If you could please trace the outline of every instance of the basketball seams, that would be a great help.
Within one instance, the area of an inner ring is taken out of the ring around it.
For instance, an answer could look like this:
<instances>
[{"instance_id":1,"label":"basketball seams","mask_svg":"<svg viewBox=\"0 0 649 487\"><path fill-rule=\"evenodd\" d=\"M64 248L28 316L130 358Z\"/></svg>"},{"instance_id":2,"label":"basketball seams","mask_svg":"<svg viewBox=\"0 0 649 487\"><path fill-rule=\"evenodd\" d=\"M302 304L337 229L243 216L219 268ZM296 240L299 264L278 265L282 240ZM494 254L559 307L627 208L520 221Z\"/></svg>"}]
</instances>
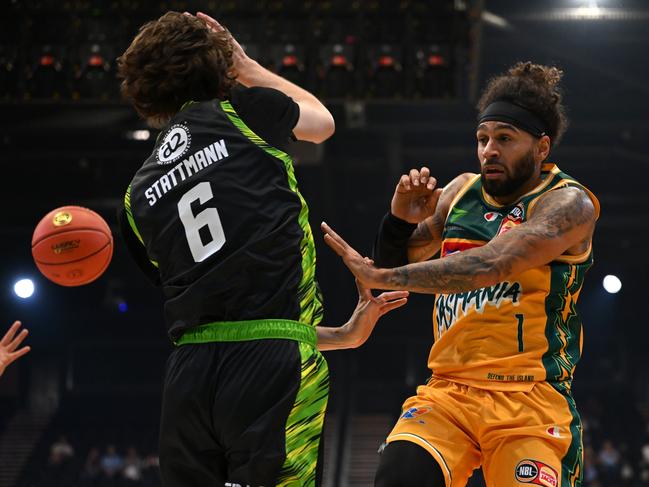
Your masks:
<instances>
[{"instance_id":1,"label":"basketball seams","mask_svg":"<svg viewBox=\"0 0 649 487\"><path fill-rule=\"evenodd\" d=\"M67 265L85 260L96 255L107 247L112 246L112 239L108 240L101 248L83 257L73 260L62 262L55 263L51 262L47 262L39 260L34 255L34 261L40 264L51 266ZM99 231L98 231L98 233L104 233Z\"/></svg>"},{"instance_id":2,"label":"basketball seams","mask_svg":"<svg viewBox=\"0 0 649 487\"><path fill-rule=\"evenodd\" d=\"M66 228L65 231L61 232L47 234L36 241L32 241L32 248L33 248L48 238L60 235L64 235L72 231L74 232L79 231L93 231L104 234L112 243L112 232L110 232L110 227L107 226L107 232L102 229L94 227L74 227Z\"/></svg>"},{"instance_id":3,"label":"basketball seams","mask_svg":"<svg viewBox=\"0 0 649 487\"><path fill-rule=\"evenodd\" d=\"M97 269L95 273L89 275L92 276L81 283L73 282L68 282L52 281L57 284L66 287L75 287L92 283L102 276L112 260L113 250L112 246L107 245L90 256L89 257L95 257L97 256L108 247L109 252L106 253L105 259L101 267ZM42 265L46 269L52 268L55 269L61 265L69 265L69 262L58 264L51 264L36 262L37 267L43 272L40 266ZM78 262L79 261L74 261L71 263ZM89 259L87 257L84 259L81 260Z\"/></svg>"}]
</instances>

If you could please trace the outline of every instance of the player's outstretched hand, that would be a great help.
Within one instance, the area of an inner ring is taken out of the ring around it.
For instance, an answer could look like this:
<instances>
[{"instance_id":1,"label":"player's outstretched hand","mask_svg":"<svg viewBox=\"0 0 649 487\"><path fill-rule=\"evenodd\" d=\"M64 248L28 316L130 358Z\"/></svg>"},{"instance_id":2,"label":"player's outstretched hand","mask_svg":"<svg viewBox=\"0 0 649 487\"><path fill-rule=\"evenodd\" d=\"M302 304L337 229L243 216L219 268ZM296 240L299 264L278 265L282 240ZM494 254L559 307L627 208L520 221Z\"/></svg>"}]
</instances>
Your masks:
<instances>
[{"instance_id":1,"label":"player's outstretched hand","mask_svg":"<svg viewBox=\"0 0 649 487\"><path fill-rule=\"evenodd\" d=\"M196 17L204 21L209 28L215 32L226 32L229 38L233 48L232 61L233 59L233 71L239 77L245 75L245 72L252 60L245 52L241 46L228 30L212 17L202 12L197 12Z\"/></svg>"},{"instance_id":2,"label":"player's outstretched hand","mask_svg":"<svg viewBox=\"0 0 649 487\"><path fill-rule=\"evenodd\" d=\"M406 304L409 293L406 291L398 291L384 292L378 296L374 297L369 289L365 287L356 278L356 282L359 298L358 303L349 321L345 326L347 335L347 340L354 344L354 347L359 347L368 339L380 317L389 312Z\"/></svg>"},{"instance_id":3,"label":"player's outstretched hand","mask_svg":"<svg viewBox=\"0 0 649 487\"><path fill-rule=\"evenodd\" d=\"M380 281L381 270L376 268L371 260L363 257L330 227L322 221L321 228L325 235L324 236L325 243L335 251L343 260L345 264L363 286L370 289L385 289L381 280Z\"/></svg>"},{"instance_id":4,"label":"player's outstretched hand","mask_svg":"<svg viewBox=\"0 0 649 487\"><path fill-rule=\"evenodd\" d=\"M396 187L391 203L391 213L395 216L411 223L420 223L428 217L434 214L438 201L443 188L436 188L437 182L435 178L430 175L430 171L426 166L420 169L411 169L409 173L402 175Z\"/></svg>"},{"instance_id":5,"label":"player's outstretched hand","mask_svg":"<svg viewBox=\"0 0 649 487\"><path fill-rule=\"evenodd\" d=\"M28 335L28 330L24 329L19 333L17 333L21 325L20 321L15 321L0 341L0 376L3 374L7 366L30 351L30 347L26 346L16 350L18 347Z\"/></svg>"}]
</instances>

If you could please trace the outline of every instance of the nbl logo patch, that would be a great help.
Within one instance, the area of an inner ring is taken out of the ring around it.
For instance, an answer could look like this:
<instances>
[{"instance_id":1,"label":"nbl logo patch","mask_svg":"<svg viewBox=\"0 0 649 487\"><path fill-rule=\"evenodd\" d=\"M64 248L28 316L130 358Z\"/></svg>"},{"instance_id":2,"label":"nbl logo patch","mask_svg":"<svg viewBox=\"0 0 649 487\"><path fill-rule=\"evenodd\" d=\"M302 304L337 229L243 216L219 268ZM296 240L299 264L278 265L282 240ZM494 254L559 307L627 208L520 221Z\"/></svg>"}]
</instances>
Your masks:
<instances>
[{"instance_id":1,"label":"nbl logo patch","mask_svg":"<svg viewBox=\"0 0 649 487\"><path fill-rule=\"evenodd\" d=\"M553 468L539 461L528 459L526 459L519 462L515 468L515 478L518 482L523 483L548 487L558 487L558 474Z\"/></svg>"},{"instance_id":2,"label":"nbl logo patch","mask_svg":"<svg viewBox=\"0 0 649 487\"><path fill-rule=\"evenodd\" d=\"M175 124L169 129L157 151L157 156L158 164L169 164L181 158L189 149L191 142L191 136L187 126L183 124Z\"/></svg>"},{"instance_id":3,"label":"nbl logo patch","mask_svg":"<svg viewBox=\"0 0 649 487\"><path fill-rule=\"evenodd\" d=\"M522 203L518 203L509 213L502 221L499 229L497 235L503 234L520 224L524 222L524 206Z\"/></svg>"}]
</instances>

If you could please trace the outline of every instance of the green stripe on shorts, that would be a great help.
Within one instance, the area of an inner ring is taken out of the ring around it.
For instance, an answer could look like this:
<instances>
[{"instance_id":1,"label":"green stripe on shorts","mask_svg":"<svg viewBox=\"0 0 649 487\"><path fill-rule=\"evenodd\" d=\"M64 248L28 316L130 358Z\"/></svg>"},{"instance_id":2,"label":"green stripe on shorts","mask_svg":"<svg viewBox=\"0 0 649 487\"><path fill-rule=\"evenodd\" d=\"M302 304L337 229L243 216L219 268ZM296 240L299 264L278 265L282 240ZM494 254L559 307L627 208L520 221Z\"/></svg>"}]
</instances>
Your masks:
<instances>
[{"instance_id":1,"label":"green stripe on shorts","mask_svg":"<svg viewBox=\"0 0 649 487\"><path fill-rule=\"evenodd\" d=\"M297 321L280 319L267 319L265 320L256 320L209 323L195 327L184 332L174 344L179 345L218 342L233 342L263 339L286 339L293 340L316 347L317 337L315 327Z\"/></svg>"},{"instance_id":2,"label":"green stripe on shorts","mask_svg":"<svg viewBox=\"0 0 649 487\"><path fill-rule=\"evenodd\" d=\"M316 483L317 464L319 455L320 439L323 433L324 417L328 399L329 379L327 363L316 347L300 342L299 347L301 358L301 383L292 409L286 422L286 458L276 482L277 487L314 487Z\"/></svg>"}]
</instances>

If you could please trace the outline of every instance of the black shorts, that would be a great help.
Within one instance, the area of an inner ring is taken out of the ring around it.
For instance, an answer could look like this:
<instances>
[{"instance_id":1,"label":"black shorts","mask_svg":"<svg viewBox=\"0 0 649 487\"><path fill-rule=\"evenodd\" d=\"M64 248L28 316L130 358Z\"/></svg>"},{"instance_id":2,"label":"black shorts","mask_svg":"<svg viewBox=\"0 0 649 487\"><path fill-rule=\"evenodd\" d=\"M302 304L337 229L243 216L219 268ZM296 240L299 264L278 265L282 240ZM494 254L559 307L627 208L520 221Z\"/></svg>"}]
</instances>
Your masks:
<instances>
[{"instance_id":1,"label":"black shorts","mask_svg":"<svg viewBox=\"0 0 649 487\"><path fill-rule=\"evenodd\" d=\"M316 486L320 484L322 460L321 436L328 395L328 373L326 361L312 345L292 340L280 339L265 339L237 342L220 342L182 345L174 350L168 359L164 386L160 435L160 464L163 487L275 486L282 485Z\"/></svg>"}]
</instances>

